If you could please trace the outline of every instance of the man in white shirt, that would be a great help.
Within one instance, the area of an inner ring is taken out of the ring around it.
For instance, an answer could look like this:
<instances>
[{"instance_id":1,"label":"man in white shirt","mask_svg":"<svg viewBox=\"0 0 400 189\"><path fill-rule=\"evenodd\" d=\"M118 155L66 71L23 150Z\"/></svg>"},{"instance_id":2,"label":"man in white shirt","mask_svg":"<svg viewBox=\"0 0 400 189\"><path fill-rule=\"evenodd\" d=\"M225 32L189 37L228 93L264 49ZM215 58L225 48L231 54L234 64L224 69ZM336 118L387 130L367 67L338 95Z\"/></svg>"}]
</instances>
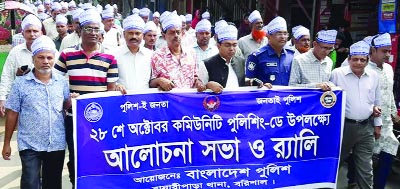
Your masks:
<instances>
[{"instance_id":1,"label":"man in white shirt","mask_svg":"<svg viewBox=\"0 0 400 189\"><path fill-rule=\"evenodd\" d=\"M149 88L149 84L151 73L151 67L150 60L151 62L152 51L140 45L143 39L143 32L145 24L142 18L137 15L132 15L123 20L124 32L124 36L126 44L119 47L112 53L115 57L118 63L118 68L119 78L117 82L117 90L121 91L126 94L126 90L140 90Z\"/></svg>"},{"instance_id":2,"label":"man in white shirt","mask_svg":"<svg viewBox=\"0 0 400 189\"><path fill-rule=\"evenodd\" d=\"M158 30L156 24L152 21L148 21L150 22L147 22L144 28L143 34L145 35L143 36L144 42L144 47L151 50L151 51L155 51L156 49L157 36L157 32Z\"/></svg>"},{"instance_id":3,"label":"man in white shirt","mask_svg":"<svg viewBox=\"0 0 400 189\"><path fill-rule=\"evenodd\" d=\"M73 20L74 32L70 34L69 34L65 37L63 39L60 46L59 50L60 52L67 48L75 47L77 45L81 42L79 20L79 15L85 10L78 8L73 11Z\"/></svg>"},{"instance_id":4,"label":"man in white shirt","mask_svg":"<svg viewBox=\"0 0 400 189\"><path fill-rule=\"evenodd\" d=\"M196 54L196 58L198 63L202 62L202 61L215 55L218 54L218 50L217 46L213 45L210 44L211 34L211 22L206 19L202 19L196 26L195 32L196 38L196 42L193 47Z\"/></svg>"},{"instance_id":5,"label":"man in white shirt","mask_svg":"<svg viewBox=\"0 0 400 189\"><path fill-rule=\"evenodd\" d=\"M104 40L102 43L106 53L110 53L111 52L116 48L124 44L124 41L120 32L117 28L114 27L114 12L113 8L104 9L101 15L102 17L102 22L104 25L105 32L104 36Z\"/></svg>"},{"instance_id":6,"label":"man in white shirt","mask_svg":"<svg viewBox=\"0 0 400 189\"><path fill-rule=\"evenodd\" d=\"M43 21L43 24L46 31L46 35L52 39L53 41L58 35L58 33L56 27L56 16L61 13L62 12L60 12L62 8L60 4L61 3L55 2L51 5L51 17Z\"/></svg>"},{"instance_id":7,"label":"man in white shirt","mask_svg":"<svg viewBox=\"0 0 400 189\"><path fill-rule=\"evenodd\" d=\"M8 56L5 62L1 76L0 89L0 115L2 118L5 114L5 110L4 103L7 98L11 88L12 83L15 79L17 75L23 75L29 72L30 69L33 68L33 61L32 57L31 46L34 40L42 35L42 26L41 22L37 17L31 14L24 18L21 24L22 32L23 37L24 35L25 42L16 46L10 51ZM26 70L20 68L24 66L28 66Z\"/></svg>"},{"instance_id":8,"label":"man in white shirt","mask_svg":"<svg viewBox=\"0 0 400 189\"><path fill-rule=\"evenodd\" d=\"M381 130L382 122L380 106L381 106L381 98L379 78L378 74L374 70L364 68L368 65L368 55L370 51L370 45L363 41L360 41L350 46L350 54L348 58L349 66L341 67L333 70L331 80L335 85L341 87L346 93L346 102L344 127L340 159L340 163L347 159L351 151L354 158L355 172L355 179L359 188L366 189L373 189L373 177L372 158L375 139L379 139Z\"/></svg>"}]
</instances>

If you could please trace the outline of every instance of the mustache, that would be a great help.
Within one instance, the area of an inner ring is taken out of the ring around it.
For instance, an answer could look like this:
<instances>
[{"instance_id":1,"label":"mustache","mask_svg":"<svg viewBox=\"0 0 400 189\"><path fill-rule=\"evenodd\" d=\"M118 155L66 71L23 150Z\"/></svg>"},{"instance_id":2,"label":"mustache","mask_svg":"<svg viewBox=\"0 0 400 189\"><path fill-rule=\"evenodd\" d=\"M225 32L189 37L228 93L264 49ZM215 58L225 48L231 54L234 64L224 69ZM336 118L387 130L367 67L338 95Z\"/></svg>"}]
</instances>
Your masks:
<instances>
[{"instance_id":1,"label":"mustache","mask_svg":"<svg viewBox=\"0 0 400 189\"><path fill-rule=\"evenodd\" d=\"M133 42L137 42L140 41L136 38L132 38L130 39L129 40L129 41Z\"/></svg>"}]
</instances>

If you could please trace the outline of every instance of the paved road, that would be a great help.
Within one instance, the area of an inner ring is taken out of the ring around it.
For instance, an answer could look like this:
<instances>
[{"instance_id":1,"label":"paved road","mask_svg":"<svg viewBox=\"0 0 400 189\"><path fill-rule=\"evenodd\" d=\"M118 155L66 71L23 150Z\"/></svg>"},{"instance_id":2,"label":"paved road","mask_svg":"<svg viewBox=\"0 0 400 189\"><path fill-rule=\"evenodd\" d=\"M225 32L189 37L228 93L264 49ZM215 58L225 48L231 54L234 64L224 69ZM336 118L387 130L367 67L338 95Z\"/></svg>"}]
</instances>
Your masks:
<instances>
[{"instance_id":1,"label":"paved road","mask_svg":"<svg viewBox=\"0 0 400 189\"><path fill-rule=\"evenodd\" d=\"M12 156L10 161L6 161L0 158L0 189L19 189L19 185L21 172L21 166L19 157L17 151L16 133L14 133L11 145L12 145ZM394 174L392 174L388 181L388 185L385 189L400 189L400 163L398 163L397 166L394 166ZM347 189L347 185L345 177L346 167L342 167L339 172L338 185L338 189ZM71 189L71 184L68 177L68 171L66 165L66 161L63 171L63 189ZM2 150L3 143L4 139L4 120L0 119L0 149Z\"/></svg>"}]
</instances>

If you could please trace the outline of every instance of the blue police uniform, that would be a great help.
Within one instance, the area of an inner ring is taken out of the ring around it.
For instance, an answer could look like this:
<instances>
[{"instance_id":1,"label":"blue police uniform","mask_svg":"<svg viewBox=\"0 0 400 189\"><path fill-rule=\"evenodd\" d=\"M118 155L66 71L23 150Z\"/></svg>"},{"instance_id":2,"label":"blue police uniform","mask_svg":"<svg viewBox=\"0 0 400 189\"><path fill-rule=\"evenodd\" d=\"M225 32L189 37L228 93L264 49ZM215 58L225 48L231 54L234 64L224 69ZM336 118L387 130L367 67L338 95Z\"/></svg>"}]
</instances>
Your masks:
<instances>
[{"instance_id":1,"label":"blue police uniform","mask_svg":"<svg viewBox=\"0 0 400 189\"><path fill-rule=\"evenodd\" d=\"M279 85L288 86L290 75L291 69L291 65L294 55L294 50L285 46L282 51L280 57L278 57L273 48L268 44L249 55L246 62L246 78L255 78L259 79L265 83L270 83L274 85Z\"/></svg>"}]
</instances>

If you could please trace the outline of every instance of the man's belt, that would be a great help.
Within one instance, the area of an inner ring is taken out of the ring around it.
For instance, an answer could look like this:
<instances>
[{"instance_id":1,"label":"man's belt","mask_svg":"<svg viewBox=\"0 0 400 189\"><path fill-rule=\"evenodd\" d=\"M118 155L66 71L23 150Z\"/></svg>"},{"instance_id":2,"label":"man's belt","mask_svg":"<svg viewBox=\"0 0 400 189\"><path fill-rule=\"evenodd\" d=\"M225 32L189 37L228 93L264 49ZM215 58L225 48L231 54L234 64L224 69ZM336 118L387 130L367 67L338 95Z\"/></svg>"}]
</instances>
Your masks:
<instances>
[{"instance_id":1,"label":"man's belt","mask_svg":"<svg viewBox=\"0 0 400 189\"><path fill-rule=\"evenodd\" d=\"M347 118L345 118L345 121L351 123L356 124L360 124L364 125L368 123L369 119L361 120L355 120Z\"/></svg>"}]
</instances>

